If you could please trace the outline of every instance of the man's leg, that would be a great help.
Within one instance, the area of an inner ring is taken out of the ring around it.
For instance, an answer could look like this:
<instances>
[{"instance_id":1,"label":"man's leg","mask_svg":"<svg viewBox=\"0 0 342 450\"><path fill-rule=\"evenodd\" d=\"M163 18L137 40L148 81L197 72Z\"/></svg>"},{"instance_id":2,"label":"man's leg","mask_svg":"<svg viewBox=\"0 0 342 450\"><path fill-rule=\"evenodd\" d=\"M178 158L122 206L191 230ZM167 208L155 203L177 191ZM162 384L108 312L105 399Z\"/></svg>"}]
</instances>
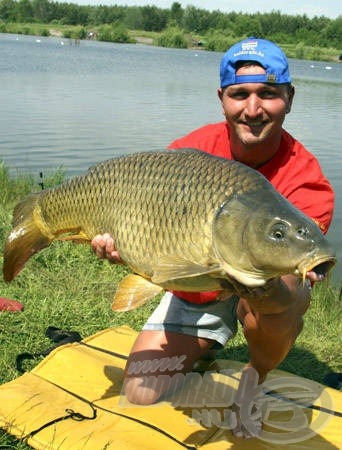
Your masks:
<instances>
[{"instance_id":1,"label":"man's leg","mask_svg":"<svg viewBox=\"0 0 342 450\"><path fill-rule=\"evenodd\" d=\"M289 307L276 313L257 311L250 306L250 302L244 299L240 299L237 311L239 320L243 323L243 329L248 345L250 359L249 366L253 367L259 374L259 384L264 381L268 372L277 367L285 358L301 331L303 326L303 317L309 305L310 297L309 296L299 299L297 303L293 302ZM273 300L269 299L270 303Z\"/></svg>"},{"instance_id":2,"label":"man's leg","mask_svg":"<svg viewBox=\"0 0 342 450\"><path fill-rule=\"evenodd\" d=\"M303 317L309 305L310 299L310 293L308 288L302 284L300 280L292 280L289 278L290 281L287 286L290 286L288 298L281 296L273 298L269 297L264 299L248 300L240 298L237 310L238 319L243 323L243 329L248 345L250 360L246 367L250 367L256 370L259 384L265 381L267 374L278 366L285 358L292 347L303 326ZM236 436L249 438L251 436L238 419L238 426L232 431ZM239 420L239 408L234 406L237 416ZM246 390L246 386L240 386L241 392ZM253 376L249 378L254 382Z\"/></svg>"},{"instance_id":3,"label":"man's leg","mask_svg":"<svg viewBox=\"0 0 342 450\"><path fill-rule=\"evenodd\" d=\"M199 359L215 344L214 340L162 330L142 330L138 336L133 346L125 368L125 373L124 388L126 396L130 402L137 404L151 404L157 401L162 395L175 386L179 378L173 376L179 373L185 374L191 371L195 362Z\"/></svg>"}]
</instances>

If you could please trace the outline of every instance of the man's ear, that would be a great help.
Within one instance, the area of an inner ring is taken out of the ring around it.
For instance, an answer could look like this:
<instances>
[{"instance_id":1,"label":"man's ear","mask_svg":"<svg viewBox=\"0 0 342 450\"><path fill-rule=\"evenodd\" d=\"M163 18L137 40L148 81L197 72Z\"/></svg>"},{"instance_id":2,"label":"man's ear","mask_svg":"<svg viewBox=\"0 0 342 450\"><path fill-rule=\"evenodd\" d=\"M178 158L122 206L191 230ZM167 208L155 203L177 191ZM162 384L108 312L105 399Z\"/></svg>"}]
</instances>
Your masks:
<instances>
[{"instance_id":1,"label":"man's ear","mask_svg":"<svg viewBox=\"0 0 342 450\"><path fill-rule=\"evenodd\" d=\"M288 97L288 103L286 109L286 113L289 113L291 110L293 99L295 94L295 90L294 86L291 85L289 88Z\"/></svg>"}]
</instances>

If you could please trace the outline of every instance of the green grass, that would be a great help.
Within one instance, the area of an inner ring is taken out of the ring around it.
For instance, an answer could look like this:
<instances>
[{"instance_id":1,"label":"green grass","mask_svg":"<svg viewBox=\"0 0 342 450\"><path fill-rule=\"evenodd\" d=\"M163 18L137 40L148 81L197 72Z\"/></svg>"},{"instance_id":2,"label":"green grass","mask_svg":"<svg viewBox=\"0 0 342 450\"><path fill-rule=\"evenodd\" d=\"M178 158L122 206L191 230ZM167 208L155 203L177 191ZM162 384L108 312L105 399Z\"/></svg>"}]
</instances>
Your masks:
<instances>
[{"instance_id":1,"label":"green grass","mask_svg":"<svg viewBox=\"0 0 342 450\"><path fill-rule=\"evenodd\" d=\"M7 382L20 376L15 367L16 356L23 352L38 352L50 346L51 342L44 336L48 325L70 330L77 330L84 338L106 328L127 325L138 331L157 304L157 299L129 313L114 313L111 309L111 304L117 282L128 272L125 267L112 265L105 261L97 259L87 245L77 245L70 243L55 243L32 258L13 282L8 284L0 279L0 296L18 300L24 304L24 312L0 312L0 384ZM294 347L280 368L305 377L321 382L325 374L331 371L341 371L341 305L337 287L324 284L315 286L311 308L306 315L304 330L298 339ZM0 238L2 246L11 226L11 215L14 204L30 191L39 190L38 181L32 176L17 174L11 178L8 168L0 163ZM240 328L238 335L221 352L220 357L244 361L248 359L247 348ZM0 448L13 449L28 449L28 447L0 430ZM46 187L62 181L63 173L60 169L44 179ZM39 360L27 362L25 367L28 371L37 364ZM0 260L2 266L2 254Z\"/></svg>"}]
</instances>

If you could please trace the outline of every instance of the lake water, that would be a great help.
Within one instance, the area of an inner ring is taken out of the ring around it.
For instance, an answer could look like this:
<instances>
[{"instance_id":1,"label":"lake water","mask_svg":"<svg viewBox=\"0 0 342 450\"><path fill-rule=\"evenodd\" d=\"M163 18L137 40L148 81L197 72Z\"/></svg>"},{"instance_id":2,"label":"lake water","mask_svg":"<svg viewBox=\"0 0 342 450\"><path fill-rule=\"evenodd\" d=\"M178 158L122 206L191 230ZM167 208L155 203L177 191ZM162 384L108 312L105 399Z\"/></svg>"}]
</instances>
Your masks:
<instances>
[{"instance_id":1,"label":"lake water","mask_svg":"<svg viewBox=\"0 0 342 450\"><path fill-rule=\"evenodd\" d=\"M224 120L216 94L219 79L217 73L222 53L188 50L167 49L140 45L115 44L83 41L78 45L64 39L0 34L0 158L15 171L35 173L39 182L39 172L47 173L59 166L63 166L68 176L78 174L99 161L130 152L162 149L171 141L206 123ZM323 169L336 191L336 210L329 236L341 261L342 251L342 174L341 169L342 153L340 145L342 96L342 64L294 60L289 61L296 92L292 113L286 117L285 128L319 158ZM340 261L333 277L340 282L342 268Z\"/></svg>"}]
</instances>

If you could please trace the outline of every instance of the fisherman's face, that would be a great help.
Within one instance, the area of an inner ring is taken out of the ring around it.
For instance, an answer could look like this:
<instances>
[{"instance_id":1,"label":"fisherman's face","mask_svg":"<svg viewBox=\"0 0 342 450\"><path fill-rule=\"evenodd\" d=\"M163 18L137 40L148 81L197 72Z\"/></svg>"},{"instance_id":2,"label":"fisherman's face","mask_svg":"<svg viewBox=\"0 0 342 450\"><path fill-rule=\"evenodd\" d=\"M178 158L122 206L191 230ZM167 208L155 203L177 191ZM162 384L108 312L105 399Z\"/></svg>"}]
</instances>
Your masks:
<instances>
[{"instance_id":1,"label":"fisherman's face","mask_svg":"<svg viewBox=\"0 0 342 450\"><path fill-rule=\"evenodd\" d=\"M272 145L273 141L279 138L286 113L290 112L293 95L293 88L286 85L275 85L263 83L246 83L242 84L232 85L218 91L224 114L231 130L231 138L240 141L240 144L248 148L252 148L261 144ZM263 67L256 65L244 66L237 70L237 75L261 74L266 72Z\"/></svg>"}]
</instances>

